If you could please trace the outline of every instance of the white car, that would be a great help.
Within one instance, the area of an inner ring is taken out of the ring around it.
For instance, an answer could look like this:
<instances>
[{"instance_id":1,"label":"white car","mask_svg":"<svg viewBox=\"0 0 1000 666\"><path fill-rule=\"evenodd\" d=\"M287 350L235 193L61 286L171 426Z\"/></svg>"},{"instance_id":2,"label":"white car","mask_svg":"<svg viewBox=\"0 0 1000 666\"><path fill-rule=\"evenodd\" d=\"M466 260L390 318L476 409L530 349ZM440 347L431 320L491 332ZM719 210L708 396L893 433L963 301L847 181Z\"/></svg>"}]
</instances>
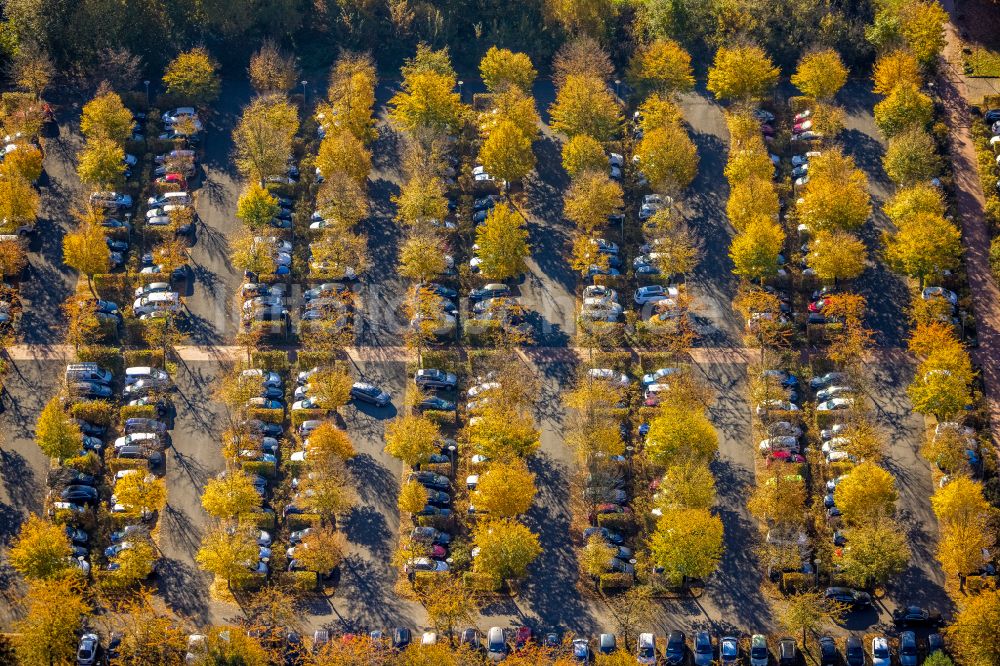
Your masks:
<instances>
[{"instance_id":1,"label":"white car","mask_svg":"<svg viewBox=\"0 0 1000 666\"><path fill-rule=\"evenodd\" d=\"M847 452L842 450L833 450L825 454L825 456L827 463L842 462L848 461L851 462L857 462L856 458Z\"/></svg>"},{"instance_id":2,"label":"white car","mask_svg":"<svg viewBox=\"0 0 1000 666\"><path fill-rule=\"evenodd\" d=\"M923 301L930 300L933 298L944 298L953 306L957 306L959 298L957 294L954 292L939 286L930 286L924 288L922 294Z\"/></svg>"},{"instance_id":3,"label":"white car","mask_svg":"<svg viewBox=\"0 0 1000 666\"><path fill-rule=\"evenodd\" d=\"M141 298L150 294L158 292L170 291L171 289L170 284L165 282L155 282L139 287L135 289L134 294L135 298Z\"/></svg>"},{"instance_id":4,"label":"white car","mask_svg":"<svg viewBox=\"0 0 1000 666\"><path fill-rule=\"evenodd\" d=\"M665 287L661 285L649 285L640 287L634 292L634 302L639 305L655 302L666 298L679 296L678 290L673 287Z\"/></svg>"},{"instance_id":5,"label":"white car","mask_svg":"<svg viewBox=\"0 0 1000 666\"><path fill-rule=\"evenodd\" d=\"M791 436L797 438L801 436L803 432L802 428L787 421L779 421L769 425L767 428L767 432L771 437L780 436Z\"/></svg>"},{"instance_id":6,"label":"white car","mask_svg":"<svg viewBox=\"0 0 1000 666\"><path fill-rule=\"evenodd\" d=\"M631 381L627 375L623 373L618 373L609 368L591 368L586 373L589 378L602 381L609 381L620 385L624 387L629 385Z\"/></svg>"},{"instance_id":7,"label":"white car","mask_svg":"<svg viewBox=\"0 0 1000 666\"><path fill-rule=\"evenodd\" d=\"M669 367L665 368L660 368L650 373L645 374L642 379L643 386L647 386L658 383L661 379L680 372L680 368L674 367Z\"/></svg>"},{"instance_id":8,"label":"white car","mask_svg":"<svg viewBox=\"0 0 1000 666\"><path fill-rule=\"evenodd\" d=\"M788 400L770 399L761 402L756 406L755 410L758 416L762 416L771 411L799 411L799 407Z\"/></svg>"},{"instance_id":9,"label":"white car","mask_svg":"<svg viewBox=\"0 0 1000 666\"><path fill-rule=\"evenodd\" d=\"M841 423L842 424L834 424L829 428L821 430L820 434L823 441L829 440L839 435L844 432L846 432L849 426Z\"/></svg>"},{"instance_id":10,"label":"white car","mask_svg":"<svg viewBox=\"0 0 1000 666\"><path fill-rule=\"evenodd\" d=\"M832 453L830 452L841 450L850 445L851 439L847 437L833 437L823 443L821 450L825 454Z\"/></svg>"},{"instance_id":11,"label":"white car","mask_svg":"<svg viewBox=\"0 0 1000 666\"><path fill-rule=\"evenodd\" d=\"M854 398L834 398L818 404L816 408L817 411L832 411L848 409L854 406Z\"/></svg>"},{"instance_id":12,"label":"white car","mask_svg":"<svg viewBox=\"0 0 1000 666\"><path fill-rule=\"evenodd\" d=\"M786 449L797 453L799 449L799 443L797 438L793 436L776 436L761 441L758 445L759 449L763 454L774 450Z\"/></svg>"},{"instance_id":13,"label":"white car","mask_svg":"<svg viewBox=\"0 0 1000 666\"><path fill-rule=\"evenodd\" d=\"M853 387L842 385L834 385L817 392L816 397L818 401L825 401L840 396L844 394L853 392Z\"/></svg>"},{"instance_id":14,"label":"white car","mask_svg":"<svg viewBox=\"0 0 1000 666\"><path fill-rule=\"evenodd\" d=\"M467 397L473 398L484 393L500 388L500 382L492 381L494 382L487 382L476 385L470 388L467 392Z\"/></svg>"},{"instance_id":15,"label":"white car","mask_svg":"<svg viewBox=\"0 0 1000 666\"><path fill-rule=\"evenodd\" d=\"M583 295L584 299L591 298L600 298L612 302L616 302L618 297L617 293L614 289L601 285L591 285L584 288Z\"/></svg>"}]
</instances>

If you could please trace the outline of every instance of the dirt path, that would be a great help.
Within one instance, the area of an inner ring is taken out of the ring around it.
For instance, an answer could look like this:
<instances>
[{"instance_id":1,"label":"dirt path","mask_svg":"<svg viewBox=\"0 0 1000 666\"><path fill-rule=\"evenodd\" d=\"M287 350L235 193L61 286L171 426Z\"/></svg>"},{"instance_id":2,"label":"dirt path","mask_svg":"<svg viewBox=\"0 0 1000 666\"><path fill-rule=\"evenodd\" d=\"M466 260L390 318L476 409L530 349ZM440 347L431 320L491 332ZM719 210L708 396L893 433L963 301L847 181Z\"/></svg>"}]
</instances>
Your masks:
<instances>
[{"instance_id":1,"label":"dirt path","mask_svg":"<svg viewBox=\"0 0 1000 666\"><path fill-rule=\"evenodd\" d=\"M973 356L981 368L990 417L992 438L995 446L1000 445L1000 291L989 267L990 231L984 216L984 196L978 173L976 150L970 134L971 123L982 121L970 113L965 82L961 74L961 44L954 24L946 24L946 44L940 76L937 81L939 95L944 105L947 124L951 131L950 156L954 172L955 202L962 231L965 258L977 327L979 347ZM945 9L953 11L953 2L944 2Z\"/></svg>"}]
</instances>

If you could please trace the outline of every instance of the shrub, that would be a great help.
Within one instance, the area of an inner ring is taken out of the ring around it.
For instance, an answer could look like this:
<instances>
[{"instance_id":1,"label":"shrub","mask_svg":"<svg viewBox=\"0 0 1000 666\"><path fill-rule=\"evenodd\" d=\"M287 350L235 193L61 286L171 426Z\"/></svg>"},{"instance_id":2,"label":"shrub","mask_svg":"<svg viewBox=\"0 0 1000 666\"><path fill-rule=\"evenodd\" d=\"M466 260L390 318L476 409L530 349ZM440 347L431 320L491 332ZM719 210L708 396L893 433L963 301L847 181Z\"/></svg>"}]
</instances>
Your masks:
<instances>
[{"instance_id":1,"label":"shrub","mask_svg":"<svg viewBox=\"0 0 1000 666\"><path fill-rule=\"evenodd\" d=\"M294 571L292 572L282 572L280 576L281 580L286 583L295 590L303 593L307 593L315 590L318 586L318 578L316 573L311 571Z\"/></svg>"},{"instance_id":2,"label":"shrub","mask_svg":"<svg viewBox=\"0 0 1000 666\"><path fill-rule=\"evenodd\" d=\"M109 427L114 424L118 411L115 405L108 401L104 400L90 400L88 401L74 403L70 408L69 412L72 417L88 421L95 424Z\"/></svg>"},{"instance_id":3,"label":"shrub","mask_svg":"<svg viewBox=\"0 0 1000 666\"><path fill-rule=\"evenodd\" d=\"M155 406L151 405L141 406L126 406L121 407L119 414L120 421L123 422L130 418L143 418L154 419L158 418L157 410Z\"/></svg>"},{"instance_id":4,"label":"shrub","mask_svg":"<svg viewBox=\"0 0 1000 666\"><path fill-rule=\"evenodd\" d=\"M428 350L423 352L423 366L427 368L435 368L458 374L462 369L461 358L453 352L445 350Z\"/></svg>"},{"instance_id":5,"label":"shrub","mask_svg":"<svg viewBox=\"0 0 1000 666\"><path fill-rule=\"evenodd\" d=\"M268 409L256 407L248 409L248 418L253 419L258 419L267 423L281 424L284 420L284 409Z\"/></svg>"},{"instance_id":6,"label":"shrub","mask_svg":"<svg viewBox=\"0 0 1000 666\"><path fill-rule=\"evenodd\" d=\"M243 461L242 466L243 470L249 474L258 474L272 479L276 474L277 469L274 463L262 461Z\"/></svg>"},{"instance_id":7,"label":"shrub","mask_svg":"<svg viewBox=\"0 0 1000 666\"><path fill-rule=\"evenodd\" d=\"M634 578L631 574L619 573L607 573L601 575L599 581L599 588L602 590L628 589L634 585Z\"/></svg>"},{"instance_id":8,"label":"shrub","mask_svg":"<svg viewBox=\"0 0 1000 666\"><path fill-rule=\"evenodd\" d=\"M77 353L77 356L80 362L93 362L110 371L117 377L121 377L124 371L124 367L121 349L116 347L109 347L103 346L90 345L81 347Z\"/></svg>"},{"instance_id":9,"label":"shrub","mask_svg":"<svg viewBox=\"0 0 1000 666\"><path fill-rule=\"evenodd\" d=\"M493 592L498 591L501 587L501 581L497 578L489 574L473 572L465 572L462 579L464 586L473 591L486 592Z\"/></svg>"},{"instance_id":10,"label":"shrub","mask_svg":"<svg viewBox=\"0 0 1000 666\"><path fill-rule=\"evenodd\" d=\"M291 514L286 517L285 523L290 531L294 531L310 527L318 527L320 524L320 516L316 514Z\"/></svg>"},{"instance_id":11,"label":"shrub","mask_svg":"<svg viewBox=\"0 0 1000 666\"><path fill-rule=\"evenodd\" d=\"M629 372L631 364L631 355L627 352L596 352L593 356L593 367L598 368L610 368L618 372Z\"/></svg>"},{"instance_id":12,"label":"shrub","mask_svg":"<svg viewBox=\"0 0 1000 666\"><path fill-rule=\"evenodd\" d=\"M125 274L99 274L94 276L92 283L95 291L101 298L116 301L129 294L130 284Z\"/></svg>"},{"instance_id":13,"label":"shrub","mask_svg":"<svg viewBox=\"0 0 1000 666\"><path fill-rule=\"evenodd\" d=\"M100 473L101 469L101 460L94 452L89 452L85 455L66 459L62 462L64 467L75 469L84 473L95 475Z\"/></svg>"},{"instance_id":14,"label":"shrub","mask_svg":"<svg viewBox=\"0 0 1000 666\"><path fill-rule=\"evenodd\" d=\"M290 366L287 352L281 351L254 351L251 355L251 363L253 367L260 368L271 371L282 372L287 371Z\"/></svg>"},{"instance_id":15,"label":"shrub","mask_svg":"<svg viewBox=\"0 0 1000 666\"><path fill-rule=\"evenodd\" d=\"M437 424L444 425L450 425L455 423L457 418L457 411L426 410L421 414L429 420Z\"/></svg>"},{"instance_id":16,"label":"shrub","mask_svg":"<svg viewBox=\"0 0 1000 666\"><path fill-rule=\"evenodd\" d=\"M276 525L276 517L273 511L261 511L261 512L246 514L241 517L241 521L251 524L259 529L266 530L273 530Z\"/></svg>"},{"instance_id":17,"label":"shrub","mask_svg":"<svg viewBox=\"0 0 1000 666\"><path fill-rule=\"evenodd\" d=\"M106 463L107 472L111 477L119 471L130 469L144 469L148 468L147 461L140 459L109 458Z\"/></svg>"},{"instance_id":18,"label":"shrub","mask_svg":"<svg viewBox=\"0 0 1000 666\"><path fill-rule=\"evenodd\" d=\"M318 420L325 419L328 414L327 410L317 409L310 410L296 410L291 413L291 422L293 427L296 427L306 420ZM281 423L283 419L280 419L272 422L276 423Z\"/></svg>"},{"instance_id":19,"label":"shrub","mask_svg":"<svg viewBox=\"0 0 1000 666\"><path fill-rule=\"evenodd\" d=\"M297 359L297 363L299 370L307 370L315 367L332 366L336 360L336 354L331 352L317 352L303 351L298 354Z\"/></svg>"},{"instance_id":20,"label":"shrub","mask_svg":"<svg viewBox=\"0 0 1000 666\"><path fill-rule=\"evenodd\" d=\"M815 576L798 572L787 572L782 574L781 581L781 588L786 593L800 592L805 590L812 589L815 581Z\"/></svg>"},{"instance_id":21,"label":"shrub","mask_svg":"<svg viewBox=\"0 0 1000 666\"><path fill-rule=\"evenodd\" d=\"M624 533L631 533L635 528L635 521L632 514L598 514L598 526L603 527L615 532Z\"/></svg>"}]
</instances>

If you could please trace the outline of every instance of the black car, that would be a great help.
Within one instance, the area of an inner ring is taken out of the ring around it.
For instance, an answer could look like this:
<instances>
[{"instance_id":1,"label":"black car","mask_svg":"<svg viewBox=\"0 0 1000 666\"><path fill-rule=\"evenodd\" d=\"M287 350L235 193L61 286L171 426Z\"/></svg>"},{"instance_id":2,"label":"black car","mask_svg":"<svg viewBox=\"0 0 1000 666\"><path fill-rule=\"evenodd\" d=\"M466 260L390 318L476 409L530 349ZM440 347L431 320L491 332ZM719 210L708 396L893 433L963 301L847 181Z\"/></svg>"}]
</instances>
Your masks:
<instances>
[{"instance_id":1,"label":"black car","mask_svg":"<svg viewBox=\"0 0 1000 666\"><path fill-rule=\"evenodd\" d=\"M123 633L115 631L110 634L108 644L104 652L105 663L110 664L112 661L120 658L120 647L123 637Z\"/></svg>"},{"instance_id":2,"label":"black car","mask_svg":"<svg viewBox=\"0 0 1000 666\"><path fill-rule=\"evenodd\" d=\"M493 298L509 297L512 291L508 285L496 283L498 284L490 284L478 289L474 289L470 292L469 297L474 300L483 300Z\"/></svg>"},{"instance_id":3,"label":"black car","mask_svg":"<svg viewBox=\"0 0 1000 666\"><path fill-rule=\"evenodd\" d=\"M668 634L665 653L665 660L668 665L673 666L678 666L685 663L686 653L686 647L685 636L683 632L679 630L673 630Z\"/></svg>"},{"instance_id":4,"label":"black car","mask_svg":"<svg viewBox=\"0 0 1000 666\"><path fill-rule=\"evenodd\" d=\"M273 423L269 423L256 419L245 420L242 425L247 429L257 434L272 437L279 437L283 434L284 430L282 425Z\"/></svg>"},{"instance_id":5,"label":"black car","mask_svg":"<svg viewBox=\"0 0 1000 666\"><path fill-rule=\"evenodd\" d=\"M899 647L899 662L900 666L918 666L919 660L919 652L916 635L913 631L906 631L901 633Z\"/></svg>"},{"instance_id":6,"label":"black car","mask_svg":"<svg viewBox=\"0 0 1000 666\"><path fill-rule=\"evenodd\" d=\"M93 504L97 504L98 500L98 493L95 487L84 485L70 485L61 492L60 496L63 501L78 503L82 502Z\"/></svg>"},{"instance_id":7,"label":"black car","mask_svg":"<svg viewBox=\"0 0 1000 666\"><path fill-rule=\"evenodd\" d=\"M451 515L451 509L435 506L429 504L414 515L421 516L433 516L446 517Z\"/></svg>"},{"instance_id":8,"label":"black car","mask_svg":"<svg viewBox=\"0 0 1000 666\"><path fill-rule=\"evenodd\" d=\"M867 607L872 603L871 596L866 592L845 587L829 587L824 592L824 598L848 605L855 609Z\"/></svg>"},{"instance_id":9,"label":"black car","mask_svg":"<svg viewBox=\"0 0 1000 666\"><path fill-rule=\"evenodd\" d=\"M422 400L417 404L417 408L421 410L444 411L454 411L456 408L456 403L451 401L446 400L437 396L428 396Z\"/></svg>"},{"instance_id":10,"label":"black car","mask_svg":"<svg viewBox=\"0 0 1000 666\"><path fill-rule=\"evenodd\" d=\"M106 426L94 424L88 421L80 419L72 419L79 426L81 431L84 435L95 436L99 437L104 435L107 429Z\"/></svg>"},{"instance_id":11,"label":"black car","mask_svg":"<svg viewBox=\"0 0 1000 666\"><path fill-rule=\"evenodd\" d=\"M431 489L446 491L450 489L450 482L448 478L442 475L431 472L423 471L412 472L407 476L407 481L415 481Z\"/></svg>"},{"instance_id":12,"label":"black car","mask_svg":"<svg viewBox=\"0 0 1000 666\"><path fill-rule=\"evenodd\" d=\"M838 662L839 656L835 640L829 636L824 636L819 639L819 643L821 659L821 666L835 666Z\"/></svg>"},{"instance_id":13,"label":"black car","mask_svg":"<svg viewBox=\"0 0 1000 666\"><path fill-rule=\"evenodd\" d=\"M463 630L460 635L459 644L463 646L468 646L474 650L479 650L481 647L481 638L478 629L470 627Z\"/></svg>"},{"instance_id":14,"label":"black car","mask_svg":"<svg viewBox=\"0 0 1000 666\"><path fill-rule=\"evenodd\" d=\"M392 645L393 648L399 650L403 650L410 644L412 637L410 629L405 627L398 627L393 630Z\"/></svg>"},{"instance_id":15,"label":"black car","mask_svg":"<svg viewBox=\"0 0 1000 666\"><path fill-rule=\"evenodd\" d=\"M778 650L779 662L779 666L794 666L798 664L799 657L796 643L794 639L785 637L779 640Z\"/></svg>"},{"instance_id":16,"label":"black car","mask_svg":"<svg viewBox=\"0 0 1000 666\"><path fill-rule=\"evenodd\" d=\"M987 124L991 125L996 122L1000 121L1000 109L989 109L984 114L984 119Z\"/></svg>"},{"instance_id":17,"label":"black car","mask_svg":"<svg viewBox=\"0 0 1000 666\"><path fill-rule=\"evenodd\" d=\"M903 608L898 608L893 611L893 621L898 626L911 627L932 626L938 626L941 621L941 617L940 613L932 612L917 606L910 606Z\"/></svg>"},{"instance_id":18,"label":"black car","mask_svg":"<svg viewBox=\"0 0 1000 666\"><path fill-rule=\"evenodd\" d=\"M420 369L415 373L414 380L416 384L422 388L432 389L454 390L457 385L457 378L455 374L446 372L439 369Z\"/></svg>"},{"instance_id":19,"label":"black car","mask_svg":"<svg viewBox=\"0 0 1000 666\"><path fill-rule=\"evenodd\" d=\"M848 666L865 666L865 652L861 641L857 636L851 635L846 639L845 654L845 661Z\"/></svg>"},{"instance_id":20,"label":"black car","mask_svg":"<svg viewBox=\"0 0 1000 666\"><path fill-rule=\"evenodd\" d=\"M428 289L435 294L446 299L453 300L458 297L458 293L456 290L437 283L430 283L422 286L427 289Z\"/></svg>"},{"instance_id":21,"label":"black car","mask_svg":"<svg viewBox=\"0 0 1000 666\"><path fill-rule=\"evenodd\" d=\"M475 200L473 201L473 211L477 212L490 209L496 205L498 198L494 195L490 195Z\"/></svg>"},{"instance_id":22,"label":"black car","mask_svg":"<svg viewBox=\"0 0 1000 666\"><path fill-rule=\"evenodd\" d=\"M945 647L943 637L940 633L930 633L927 638L927 654L929 655L939 651L944 651Z\"/></svg>"}]
</instances>

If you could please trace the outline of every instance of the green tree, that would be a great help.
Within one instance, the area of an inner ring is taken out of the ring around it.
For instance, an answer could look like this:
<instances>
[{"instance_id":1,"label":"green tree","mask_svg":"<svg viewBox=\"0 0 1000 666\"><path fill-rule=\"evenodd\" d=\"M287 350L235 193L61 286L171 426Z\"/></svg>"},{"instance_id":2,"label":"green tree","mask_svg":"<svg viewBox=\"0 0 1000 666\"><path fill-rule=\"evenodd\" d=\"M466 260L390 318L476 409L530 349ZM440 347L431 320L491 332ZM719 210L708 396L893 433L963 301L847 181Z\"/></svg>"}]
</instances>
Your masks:
<instances>
[{"instance_id":1,"label":"green tree","mask_svg":"<svg viewBox=\"0 0 1000 666\"><path fill-rule=\"evenodd\" d=\"M237 201L236 216L253 230L261 230L267 228L274 217L278 215L280 210L277 198L270 194L261 184L255 183L249 183Z\"/></svg>"},{"instance_id":2,"label":"green tree","mask_svg":"<svg viewBox=\"0 0 1000 666\"><path fill-rule=\"evenodd\" d=\"M620 110L611 93L601 79L573 74L567 77L565 82L558 90L555 102L550 108L551 128L563 132L570 137L585 134L599 141L610 141L617 133L621 123Z\"/></svg>"},{"instance_id":3,"label":"green tree","mask_svg":"<svg viewBox=\"0 0 1000 666\"><path fill-rule=\"evenodd\" d=\"M45 579L62 577L68 570L72 553L69 539L63 527L30 513L10 548L8 555L11 566L27 579Z\"/></svg>"},{"instance_id":4,"label":"green tree","mask_svg":"<svg viewBox=\"0 0 1000 666\"><path fill-rule=\"evenodd\" d=\"M535 475L530 472L522 461L506 463L498 462L493 464L481 476L472 501L477 509L484 510L493 516L504 518L512 518L527 512L533 502L536 492L534 481Z\"/></svg>"},{"instance_id":5,"label":"green tree","mask_svg":"<svg viewBox=\"0 0 1000 666\"><path fill-rule=\"evenodd\" d=\"M654 463L668 466L684 461L708 461L718 449L718 436L714 428L703 411L677 404L661 406L658 415L651 420L645 447L646 454Z\"/></svg>"},{"instance_id":6,"label":"green tree","mask_svg":"<svg viewBox=\"0 0 1000 666\"><path fill-rule=\"evenodd\" d=\"M940 173L941 159L937 152L937 147L932 137L920 127L913 127L894 136L889 141L883 160L883 165L888 176L899 186L903 187L929 181Z\"/></svg>"},{"instance_id":7,"label":"green tree","mask_svg":"<svg viewBox=\"0 0 1000 666\"><path fill-rule=\"evenodd\" d=\"M44 407L39 415L35 428L35 436L36 442L45 455L61 460L78 455L82 448L82 433L79 426L65 412L58 396L51 399Z\"/></svg>"},{"instance_id":8,"label":"green tree","mask_svg":"<svg viewBox=\"0 0 1000 666\"><path fill-rule=\"evenodd\" d=\"M511 121L503 121L489 133L480 150L479 159L488 173L506 184L521 180L535 167L535 156L532 149L532 138L526 135Z\"/></svg>"},{"instance_id":9,"label":"green tree","mask_svg":"<svg viewBox=\"0 0 1000 666\"><path fill-rule=\"evenodd\" d=\"M484 223L476 229L476 241L479 246L478 255L481 261L479 267L482 275L490 279L503 280L523 273L526 269L525 258L531 255L528 243L528 232L525 227L523 217L504 203L500 203L491 210Z\"/></svg>"},{"instance_id":10,"label":"green tree","mask_svg":"<svg viewBox=\"0 0 1000 666\"><path fill-rule=\"evenodd\" d=\"M119 95L111 91L107 91L100 94L83 106L81 118L81 131L88 140L102 140L111 141L121 146L129 139L133 132L135 125L132 112L124 105Z\"/></svg>"},{"instance_id":11,"label":"green tree","mask_svg":"<svg viewBox=\"0 0 1000 666\"><path fill-rule=\"evenodd\" d=\"M77 586L69 579L36 581L30 584L24 599L26 615L14 625L14 642L19 664L69 664L75 662L78 643L78 635L82 620L90 613L90 609Z\"/></svg>"},{"instance_id":12,"label":"green tree","mask_svg":"<svg viewBox=\"0 0 1000 666\"><path fill-rule=\"evenodd\" d=\"M959 264L962 250L960 232L954 223L936 214L920 212L915 214L897 223L897 231L886 238L885 254L888 261L895 270L918 279L922 288L926 278L946 270L954 270Z\"/></svg>"},{"instance_id":13,"label":"green tree","mask_svg":"<svg viewBox=\"0 0 1000 666\"><path fill-rule=\"evenodd\" d=\"M586 135L577 135L565 142L562 148L562 165L572 179L588 171L603 172L608 168L609 163L603 147L596 139Z\"/></svg>"},{"instance_id":14,"label":"green tree","mask_svg":"<svg viewBox=\"0 0 1000 666\"><path fill-rule=\"evenodd\" d=\"M933 117L933 102L929 96L919 90L916 85L903 83L897 86L881 101L876 104L874 108L875 121L881 132L889 139L911 128L923 129L929 125Z\"/></svg>"},{"instance_id":15,"label":"green tree","mask_svg":"<svg viewBox=\"0 0 1000 666\"><path fill-rule=\"evenodd\" d=\"M480 63L479 67L482 79L487 88L494 93L500 92L512 85L528 93L538 73L525 53L515 53L506 48L500 49L493 45L486 53Z\"/></svg>"},{"instance_id":16,"label":"green tree","mask_svg":"<svg viewBox=\"0 0 1000 666\"><path fill-rule=\"evenodd\" d=\"M919 63L923 66L929 68L935 64L945 45L944 25L950 20L948 14L937 0L918 0L914 2L902 2L896 4L899 14L901 35L909 50L913 52Z\"/></svg>"},{"instance_id":17,"label":"green tree","mask_svg":"<svg viewBox=\"0 0 1000 666\"><path fill-rule=\"evenodd\" d=\"M645 133L636 153L640 158L639 169L646 177L651 187L657 192L676 193L689 186L696 176L699 162L697 150L684 128L678 124L671 124Z\"/></svg>"},{"instance_id":18,"label":"green tree","mask_svg":"<svg viewBox=\"0 0 1000 666\"><path fill-rule=\"evenodd\" d=\"M713 65L709 70L707 88L719 99L738 101L751 101L761 98L771 90L776 83L780 72L760 46L746 45L745 46L721 47L717 50Z\"/></svg>"},{"instance_id":19,"label":"green tree","mask_svg":"<svg viewBox=\"0 0 1000 666\"><path fill-rule=\"evenodd\" d=\"M78 155L77 173L81 181L97 190L113 189L123 182L125 166L124 160L125 154L122 146L110 139L93 139L87 141L84 148Z\"/></svg>"},{"instance_id":20,"label":"green tree","mask_svg":"<svg viewBox=\"0 0 1000 666\"><path fill-rule=\"evenodd\" d=\"M411 467L426 460L429 456L439 451L441 444L441 435L439 426L433 421L423 416L403 415L395 419L386 426L385 435L386 446L385 451Z\"/></svg>"},{"instance_id":21,"label":"green tree","mask_svg":"<svg viewBox=\"0 0 1000 666\"><path fill-rule=\"evenodd\" d=\"M810 247L810 251L806 258L808 264L820 279L826 281L856 278L866 269L867 249L862 241L847 231L833 230L822 230L817 233Z\"/></svg>"},{"instance_id":22,"label":"green tree","mask_svg":"<svg viewBox=\"0 0 1000 666\"><path fill-rule=\"evenodd\" d=\"M803 56L799 61L796 72L791 78L791 82L802 91L805 95L818 100L828 101L833 99L846 82L848 72L839 55L835 50L828 48L811 52Z\"/></svg>"},{"instance_id":23,"label":"green tree","mask_svg":"<svg viewBox=\"0 0 1000 666\"><path fill-rule=\"evenodd\" d=\"M678 43L669 39L656 39L636 50L631 60L628 73L630 80L641 88L652 89L661 94L669 94L677 92L685 92L693 89L695 81L691 65L691 55Z\"/></svg>"},{"instance_id":24,"label":"green tree","mask_svg":"<svg viewBox=\"0 0 1000 666\"><path fill-rule=\"evenodd\" d=\"M906 530L891 519L883 519L845 529L845 535L850 546L844 549L839 565L843 574L848 581L860 587L865 587L875 584L884 584L905 570L910 557L910 552Z\"/></svg>"},{"instance_id":25,"label":"green tree","mask_svg":"<svg viewBox=\"0 0 1000 666\"><path fill-rule=\"evenodd\" d=\"M766 220L751 222L745 231L734 237L730 247L730 256L734 264L733 272L750 280L758 280L775 275L778 268L778 256L784 244L784 233L780 225Z\"/></svg>"},{"instance_id":26,"label":"green tree","mask_svg":"<svg viewBox=\"0 0 1000 666\"><path fill-rule=\"evenodd\" d=\"M209 480L204 489L202 496L202 506L209 515L219 519L236 519L244 515L258 511L261 506L261 497L257 492L249 475L241 470L231 470Z\"/></svg>"},{"instance_id":27,"label":"green tree","mask_svg":"<svg viewBox=\"0 0 1000 666\"><path fill-rule=\"evenodd\" d=\"M197 106L210 104L218 98L221 84L218 72L219 66L204 47L197 47L180 54L168 64L162 79L168 93Z\"/></svg>"},{"instance_id":28,"label":"green tree","mask_svg":"<svg viewBox=\"0 0 1000 666\"><path fill-rule=\"evenodd\" d=\"M477 572L488 574L498 579L518 579L524 576L528 567L541 552L538 536L518 521L511 519L490 519L479 523L473 533L473 545L480 550L474 561L474 567Z\"/></svg>"},{"instance_id":29,"label":"green tree","mask_svg":"<svg viewBox=\"0 0 1000 666\"><path fill-rule=\"evenodd\" d=\"M720 518L703 509L676 509L662 516L650 538L651 561L663 569L663 575L676 584L685 585L689 578L704 579L716 570L724 550L723 527Z\"/></svg>"}]
</instances>

